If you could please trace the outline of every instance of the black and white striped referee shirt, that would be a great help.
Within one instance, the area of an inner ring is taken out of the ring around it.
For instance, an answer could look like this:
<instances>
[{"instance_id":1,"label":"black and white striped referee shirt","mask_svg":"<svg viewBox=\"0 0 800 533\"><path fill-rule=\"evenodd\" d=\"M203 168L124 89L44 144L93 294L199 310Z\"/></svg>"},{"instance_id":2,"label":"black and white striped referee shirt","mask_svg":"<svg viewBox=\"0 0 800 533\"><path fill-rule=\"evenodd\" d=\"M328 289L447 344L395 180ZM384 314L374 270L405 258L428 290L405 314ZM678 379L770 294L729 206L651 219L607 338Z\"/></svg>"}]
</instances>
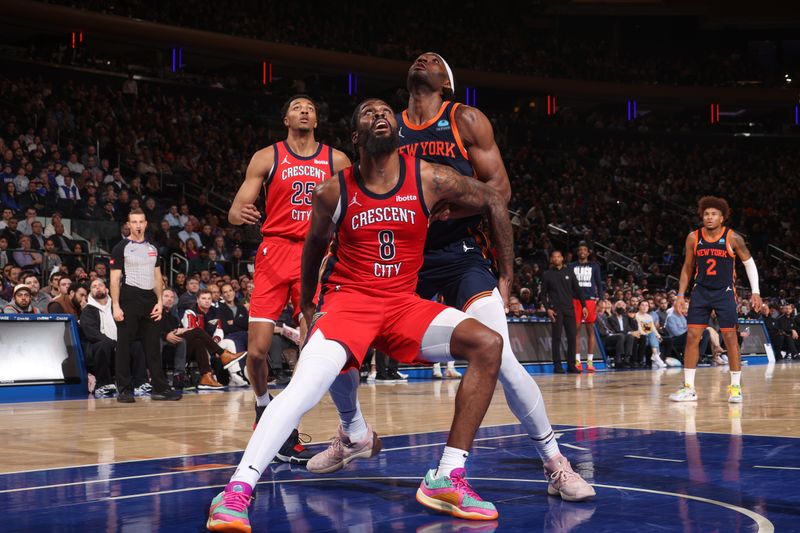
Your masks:
<instances>
[{"instance_id":1,"label":"black and white striped referee shirt","mask_svg":"<svg viewBox=\"0 0 800 533\"><path fill-rule=\"evenodd\" d=\"M117 244L112 250L110 264L111 269L122 270L122 283L145 290L154 290L154 269L157 265L159 260L158 252L155 246L146 241L134 241L126 238Z\"/></svg>"}]
</instances>

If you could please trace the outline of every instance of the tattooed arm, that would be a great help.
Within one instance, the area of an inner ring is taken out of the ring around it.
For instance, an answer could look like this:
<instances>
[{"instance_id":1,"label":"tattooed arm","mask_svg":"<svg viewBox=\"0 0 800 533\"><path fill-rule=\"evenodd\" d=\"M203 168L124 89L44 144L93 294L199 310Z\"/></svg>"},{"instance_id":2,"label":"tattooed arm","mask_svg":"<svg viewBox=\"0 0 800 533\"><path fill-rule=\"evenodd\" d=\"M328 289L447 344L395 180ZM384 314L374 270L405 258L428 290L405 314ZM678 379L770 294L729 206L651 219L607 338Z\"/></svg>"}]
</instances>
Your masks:
<instances>
[{"instance_id":1,"label":"tattooed arm","mask_svg":"<svg viewBox=\"0 0 800 533\"><path fill-rule=\"evenodd\" d=\"M513 276L513 233L505 202L492 187L473 178L461 175L450 167L430 164L423 161L420 166L424 199L428 209L442 201L448 202L471 211L487 213L490 224L492 242L497 250L500 275L499 288L506 305Z\"/></svg>"}]
</instances>

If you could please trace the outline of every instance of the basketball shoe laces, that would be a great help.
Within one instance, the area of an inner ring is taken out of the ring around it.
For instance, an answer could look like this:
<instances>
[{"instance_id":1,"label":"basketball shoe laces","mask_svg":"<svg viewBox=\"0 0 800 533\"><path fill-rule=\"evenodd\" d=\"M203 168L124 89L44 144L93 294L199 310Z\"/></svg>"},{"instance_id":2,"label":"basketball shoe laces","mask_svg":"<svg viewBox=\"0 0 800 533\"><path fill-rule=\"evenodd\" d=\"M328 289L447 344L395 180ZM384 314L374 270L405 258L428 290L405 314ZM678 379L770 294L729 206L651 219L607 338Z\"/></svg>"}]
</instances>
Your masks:
<instances>
[{"instance_id":1,"label":"basketball shoe laces","mask_svg":"<svg viewBox=\"0 0 800 533\"><path fill-rule=\"evenodd\" d=\"M248 506L251 498L240 492L226 491L223 495L223 503L225 507L238 512L244 512Z\"/></svg>"},{"instance_id":2,"label":"basketball shoe laces","mask_svg":"<svg viewBox=\"0 0 800 533\"><path fill-rule=\"evenodd\" d=\"M466 494L474 499L479 501L483 501L481 497L472 489L465 477L464 473L459 473L455 475L451 475L453 486L457 490L466 492Z\"/></svg>"},{"instance_id":3,"label":"basketball shoe laces","mask_svg":"<svg viewBox=\"0 0 800 533\"><path fill-rule=\"evenodd\" d=\"M565 468L561 465L559 465L560 468L549 475L550 479L555 482L565 483L579 476L576 473L570 469L569 470Z\"/></svg>"}]
</instances>

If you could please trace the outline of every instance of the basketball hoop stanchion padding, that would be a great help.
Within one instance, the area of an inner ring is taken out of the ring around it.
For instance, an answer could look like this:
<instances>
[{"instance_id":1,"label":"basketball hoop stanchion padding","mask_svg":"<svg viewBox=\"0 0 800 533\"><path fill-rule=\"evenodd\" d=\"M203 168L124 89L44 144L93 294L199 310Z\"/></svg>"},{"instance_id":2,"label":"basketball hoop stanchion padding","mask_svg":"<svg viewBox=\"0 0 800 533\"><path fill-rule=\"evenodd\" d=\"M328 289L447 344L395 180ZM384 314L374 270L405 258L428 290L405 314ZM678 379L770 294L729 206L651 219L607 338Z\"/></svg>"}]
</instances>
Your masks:
<instances>
[{"instance_id":1,"label":"basketball hoop stanchion padding","mask_svg":"<svg viewBox=\"0 0 800 533\"><path fill-rule=\"evenodd\" d=\"M0 403L43 401L59 399L84 399L88 397L86 368L76 318L68 314L10 315L0 314Z\"/></svg>"}]
</instances>

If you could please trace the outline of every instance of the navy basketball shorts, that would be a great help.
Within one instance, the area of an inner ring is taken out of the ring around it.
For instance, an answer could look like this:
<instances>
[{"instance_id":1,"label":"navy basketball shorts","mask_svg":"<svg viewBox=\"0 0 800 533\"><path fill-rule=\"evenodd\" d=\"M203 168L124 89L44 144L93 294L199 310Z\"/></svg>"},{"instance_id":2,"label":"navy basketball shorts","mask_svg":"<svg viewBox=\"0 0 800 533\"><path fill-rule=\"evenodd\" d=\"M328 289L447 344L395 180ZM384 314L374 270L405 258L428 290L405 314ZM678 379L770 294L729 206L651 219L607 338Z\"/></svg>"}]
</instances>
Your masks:
<instances>
[{"instance_id":1,"label":"navy basketball shorts","mask_svg":"<svg viewBox=\"0 0 800 533\"><path fill-rule=\"evenodd\" d=\"M497 279L491 268L491 261L485 257L482 249L469 237L450 244L444 248L425 252L425 261L420 272L416 291L423 299L431 299L438 294L442 296L446 305L465 311L474 301L490 295L497 286Z\"/></svg>"},{"instance_id":2,"label":"navy basketball shorts","mask_svg":"<svg viewBox=\"0 0 800 533\"><path fill-rule=\"evenodd\" d=\"M715 312L721 329L733 329L737 327L737 310L735 292L732 287L717 289L706 288L696 284L692 291L687 320L689 327L704 327L708 325L711 312Z\"/></svg>"}]
</instances>

